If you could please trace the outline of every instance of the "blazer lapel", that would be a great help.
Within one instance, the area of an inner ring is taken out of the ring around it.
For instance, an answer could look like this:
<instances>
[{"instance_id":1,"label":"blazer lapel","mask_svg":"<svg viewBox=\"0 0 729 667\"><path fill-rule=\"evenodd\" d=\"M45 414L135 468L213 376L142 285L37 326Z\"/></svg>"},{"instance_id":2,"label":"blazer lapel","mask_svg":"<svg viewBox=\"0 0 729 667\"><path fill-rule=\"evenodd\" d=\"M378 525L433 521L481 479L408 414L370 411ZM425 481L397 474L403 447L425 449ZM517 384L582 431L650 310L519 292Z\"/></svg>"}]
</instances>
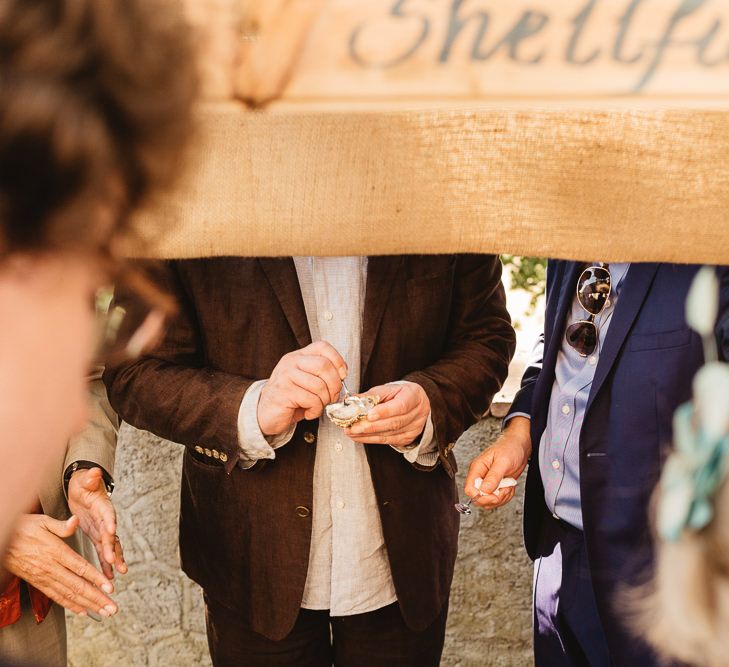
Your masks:
<instances>
[{"instance_id":1,"label":"blazer lapel","mask_svg":"<svg viewBox=\"0 0 729 667\"><path fill-rule=\"evenodd\" d=\"M533 400L532 424L535 431L541 434L546 426L548 410L555 373L557 356L564 340L565 322L572 305L575 294L576 284L582 264L574 262L553 262L547 270L557 272L553 284L559 288L559 294L550 296L545 317L545 336L541 370Z\"/></svg>"},{"instance_id":2,"label":"blazer lapel","mask_svg":"<svg viewBox=\"0 0 729 667\"><path fill-rule=\"evenodd\" d=\"M368 258L367 277L361 346L361 376L364 378L372 353L379 328L390 294L403 260L403 256L374 256Z\"/></svg>"},{"instance_id":3,"label":"blazer lapel","mask_svg":"<svg viewBox=\"0 0 729 667\"><path fill-rule=\"evenodd\" d=\"M290 256L286 258L259 258L260 263L272 288L277 296L279 302L299 345L304 347L310 344L312 340L294 261Z\"/></svg>"},{"instance_id":4,"label":"blazer lapel","mask_svg":"<svg viewBox=\"0 0 729 667\"><path fill-rule=\"evenodd\" d=\"M553 332L546 344L543 362L543 369L547 368L551 374L554 370L557 355L562 346L566 328L566 317L571 310L576 291L576 286L583 264L578 262L568 262L565 266L557 307L553 314L554 320L545 324L545 332ZM551 381L549 387L551 388Z\"/></svg>"},{"instance_id":5,"label":"blazer lapel","mask_svg":"<svg viewBox=\"0 0 729 667\"><path fill-rule=\"evenodd\" d=\"M618 303L607 333L600 356L593 381L586 411L588 411L613 366L651 287L659 265L655 263L631 264L626 276Z\"/></svg>"}]
</instances>

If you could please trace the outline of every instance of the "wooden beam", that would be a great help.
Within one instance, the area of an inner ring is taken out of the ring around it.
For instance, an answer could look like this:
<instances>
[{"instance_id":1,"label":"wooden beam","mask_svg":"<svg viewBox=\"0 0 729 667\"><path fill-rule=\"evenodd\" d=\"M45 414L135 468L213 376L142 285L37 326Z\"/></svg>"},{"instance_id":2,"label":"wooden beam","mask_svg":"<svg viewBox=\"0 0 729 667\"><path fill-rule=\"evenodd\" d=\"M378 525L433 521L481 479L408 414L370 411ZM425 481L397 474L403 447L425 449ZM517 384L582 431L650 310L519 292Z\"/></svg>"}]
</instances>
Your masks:
<instances>
[{"instance_id":1,"label":"wooden beam","mask_svg":"<svg viewBox=\"0 0 729 667\"><path fill-rule=\"evenodd\" d=\"M358 108L400 100L431 103L518 100L533 107L551 102L580 103L586 100L602 105L628 100L637 105L668 99L679 105L701 98L726 107L729 103L729 0L406 0L185 0L190 15L200 31L207 94L210 99L241 99L253 105L331 102Z\"/></svg>"}]
</instances>

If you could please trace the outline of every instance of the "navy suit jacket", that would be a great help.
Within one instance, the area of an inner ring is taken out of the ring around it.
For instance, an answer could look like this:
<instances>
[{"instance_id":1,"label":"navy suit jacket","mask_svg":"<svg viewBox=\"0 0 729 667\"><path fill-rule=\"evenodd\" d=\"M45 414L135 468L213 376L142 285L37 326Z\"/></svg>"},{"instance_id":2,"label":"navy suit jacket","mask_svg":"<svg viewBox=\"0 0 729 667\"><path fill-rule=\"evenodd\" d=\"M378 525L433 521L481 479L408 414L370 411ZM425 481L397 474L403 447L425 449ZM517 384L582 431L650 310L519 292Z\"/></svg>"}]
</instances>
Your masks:
<instances>
[{"instance_id":1,"label":"navy suit jacket","mask_svg":"<svg viewBox=\"0 0 729 667\"><path fill-rule=\"evenodd\" d=\"M596 600L613 658L616 665L648 664L653 661L645 648L622 627L619 589L645 579L651 570L652 556L649 514L651 496L672 438L672 417L677 406L691 398L693 376L703 362L702 339L688 328L685 317L686 294L699 267L668 264L632 264L628 273L599 358L580 437L580 484L584 531ZM532 462L527 473L524 519L525 546L532 560L539 556L541 527L549 514L545 502L537 451L546 423L558 352L561 346L582 263L555 261L548 266L546 317L542 352L527 369L511 411L531 414ZM729 359L729 269L720 269L721 291L720 315L716 330L721 355Z\"/></svg>"}]
</instances>

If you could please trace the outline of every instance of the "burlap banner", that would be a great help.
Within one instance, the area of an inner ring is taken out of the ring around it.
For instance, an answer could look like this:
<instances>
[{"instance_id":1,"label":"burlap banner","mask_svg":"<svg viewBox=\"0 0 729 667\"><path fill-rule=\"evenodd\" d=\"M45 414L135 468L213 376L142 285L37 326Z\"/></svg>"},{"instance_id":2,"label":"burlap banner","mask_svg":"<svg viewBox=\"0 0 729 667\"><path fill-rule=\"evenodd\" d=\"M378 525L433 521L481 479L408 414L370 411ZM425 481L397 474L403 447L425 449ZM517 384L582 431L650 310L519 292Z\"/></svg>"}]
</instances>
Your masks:
<instances>
[{"instance_id":1,"label":"burlap banner","mask_svg":"<svg viewBox=\"0 0 729 667\"><path fill-rule=\"evenodd\" d=\"M729 0L319 0L183 0L198 32L205 98L210 101L200 111L201 128L188 173L178 189L140 219L145 244L136 244L133 253L167 256L494 252L588 259L729 262ZM149 236L159 219L172 226L162 237ZM268 108L253 113L245 105Z\"/></svg>"},{"instance_id":2,"label":"burlap banner","mask_svg":"<svg viewBox=\"0 0 729 667\"><path fill-rule=\"evenodd\" d=\"M135 246L132 253L168 257L313 254L326 255L465 252L496 252L584 259L729 263L729 113L706 111L447 111L376 113L251 113L236 103L217 103L201 108L201 132L187 175L177 190L139 220L143 237L151 228L152 217L172 225L166 234Z\"/></svg>"}]
</instances>

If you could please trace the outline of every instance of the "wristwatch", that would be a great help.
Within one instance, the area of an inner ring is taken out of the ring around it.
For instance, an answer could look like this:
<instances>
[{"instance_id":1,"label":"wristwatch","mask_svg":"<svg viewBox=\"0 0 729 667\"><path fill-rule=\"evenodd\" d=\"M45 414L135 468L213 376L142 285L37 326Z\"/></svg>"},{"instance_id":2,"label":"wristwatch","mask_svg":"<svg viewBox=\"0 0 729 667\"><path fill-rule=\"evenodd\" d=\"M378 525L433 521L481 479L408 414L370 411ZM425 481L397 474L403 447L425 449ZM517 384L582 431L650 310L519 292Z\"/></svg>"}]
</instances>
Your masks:
<instances>
[{"instance_id":1,"label":"wristwatch","mask_svg":"<svg viewBox=\"0 0 729 667\"><path fill-rule=\"evenodd\" d=\"M96 468L100 468L102 472L102 477L106 488L107 494L110 498L115 486L114 480L111 477L101 466L96 463L84 460L74 462L67 467L63 477L64 490L67 496L68 494L68 486L73 473L80 470Z\"/></svg>"}]
</instances>

